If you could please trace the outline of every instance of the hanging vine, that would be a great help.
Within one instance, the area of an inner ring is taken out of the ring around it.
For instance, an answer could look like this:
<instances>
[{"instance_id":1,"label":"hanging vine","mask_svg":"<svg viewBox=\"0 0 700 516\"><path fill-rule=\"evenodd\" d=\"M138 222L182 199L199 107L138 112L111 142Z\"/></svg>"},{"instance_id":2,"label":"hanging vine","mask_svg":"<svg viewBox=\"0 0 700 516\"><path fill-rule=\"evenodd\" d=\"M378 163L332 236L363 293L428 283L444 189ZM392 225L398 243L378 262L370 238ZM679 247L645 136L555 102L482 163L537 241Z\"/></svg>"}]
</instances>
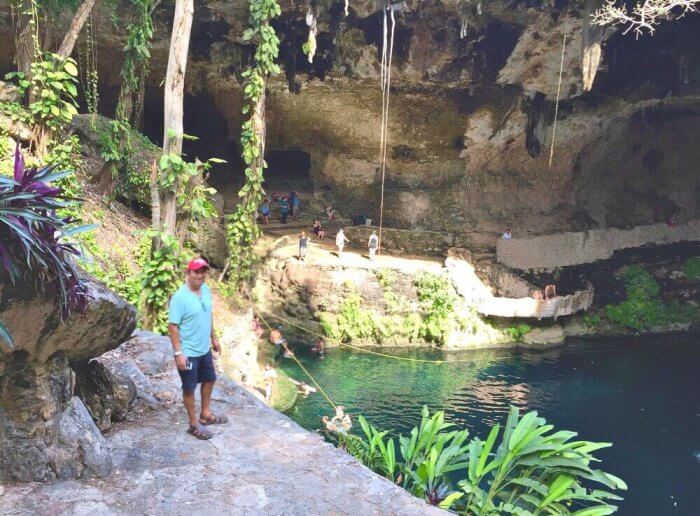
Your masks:
<instances>
[{"instance_id":1,"label":"hanging vine","mask_svg":"<svg viewBox=\"0 0 700 516\"><path fill-rule=\"evenodd\" d=\"M245 182L238 194L240 201L234 214L227 219L227 237L230 253L230 258L224 273L230 268L230 279L236 286L251 277L254 260L253 244L260 234L260 229L255 219L255 214L264 196L263 183L263 170L267 166L264 160L265 138L265 87L267 77L280 73L280 68L275 62L279 52L279 39L269 21L281 14L281 9L276 0L249 0L250 15L249 19L250 27L243 33L243 39L257 45L253 65L242 74L246 81L244 92L243 114L248 117L242 125L241 135L242 157L245 164Z\"/></svg>"},{"instance_id":2,"label":"hanging vine","mask_svg":"<svg viewBox=\"0 0 700 516\"><path fill-rule=\"evenodd\" d=\"M79 46L80 77L80 81L84 94L87 110L93 117L97 114L99 105L99 77L96 62L96 48L94 38L94 27L92 13L86 24L85 36L83 45Z\"/></svg>"},{"instance_id":3,"label":"hanging vine","mask_svg":"<svg viewBox=\"0 0 700 516\"><path fill-rule=\"evenodd\" d=\"M121 73L122 85L115 114L115 119L129 124L132 119L134 108L134 97L139 93L141 76L140 71L150 58L150 49L154 31L152 12L157 4L156 0L131 0L136 12L136 20L127 26L127 40L124 49L125 58Z\"/></svg>"}]
</instances>

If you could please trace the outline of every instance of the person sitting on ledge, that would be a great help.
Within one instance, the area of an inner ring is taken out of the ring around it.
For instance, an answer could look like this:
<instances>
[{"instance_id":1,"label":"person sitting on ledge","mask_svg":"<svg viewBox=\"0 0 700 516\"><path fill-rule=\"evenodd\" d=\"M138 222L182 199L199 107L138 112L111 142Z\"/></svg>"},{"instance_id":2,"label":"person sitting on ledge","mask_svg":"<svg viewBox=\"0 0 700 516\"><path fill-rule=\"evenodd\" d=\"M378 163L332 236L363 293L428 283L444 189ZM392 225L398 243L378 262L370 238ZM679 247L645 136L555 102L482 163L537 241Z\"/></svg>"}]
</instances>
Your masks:
<instances>
[{"instance_id":1,"label":"person sitting on ledge","mask_svg":"<svg viewBox=\"0 0 700 516\"><path fill-rule=\"evenodd\" d=\"M542 292L538 289L534 291L532 295L533 299L538 300L542 300L543 298Z\"/></svg>"},{"instance_id":2,"label":"person sitting on ledge","mask_svg":"<svg viewBox=\"0 0 700 516\"><path fill-rule=\"evenodd\" d=\"M554 284L550 284L545 286L544 294L544 298L547 299L552 299L556 297L556 288Z\"/></svg>"},{"instance_id":3,"label":"person sitting on ledge","mask_svg":"<svg viewBox=\"0 0 700 516\"><path fill-rule=\"evenodd\" d=\"M352 427L352 423L350 415L344 413L344 406L337 406L335 415L330 420L327 416L323 416L321 419L327 431L331 433L347 433Z\"/></svg>"},{"instance_id":4,"label":"person sitting on ledge","mask_svg":"<svg viewBox=\"0 0 700 516\"><path fill-rule=\"evenodd\" d=\"M318 355L323 355L324 351L324 347L325 343L323 338L319 338L315 344L310 350L312 352L320 354Z\"/></svg>"},{"instance_id":5,"label":"person sitting on ledge","mask_svg":"<svg viewBox=\"0 0 700 516\"><path fill-rule=\"evenodd\" d=\"M326 214L327 216L330 221L335 221L337 217L337 212L332 206L328 206L325 208Z\"/></svg>"},{"instance_id":6,"label":"person sitting on ledge","mask_svg":"<svg viewBox=\"0 0 700 516\"><path fill-rule=\"evenodd\" d=\"M315 235L316 234L318 239L321 240L325 237L325 231L322 227L321 223L319 220L315 220L313 224L312 231Z\"/></svg>"},{"instance_id":7,"label":"person sitting on ledge","mask_svg":"<svg viewBox=\"0 0 700 516\"><path fill-rule=\"evenodd\" d=\"M503 233L502 238L507 240L512 238L511 229L509 228Z\"/></svg>"}]
</instances>

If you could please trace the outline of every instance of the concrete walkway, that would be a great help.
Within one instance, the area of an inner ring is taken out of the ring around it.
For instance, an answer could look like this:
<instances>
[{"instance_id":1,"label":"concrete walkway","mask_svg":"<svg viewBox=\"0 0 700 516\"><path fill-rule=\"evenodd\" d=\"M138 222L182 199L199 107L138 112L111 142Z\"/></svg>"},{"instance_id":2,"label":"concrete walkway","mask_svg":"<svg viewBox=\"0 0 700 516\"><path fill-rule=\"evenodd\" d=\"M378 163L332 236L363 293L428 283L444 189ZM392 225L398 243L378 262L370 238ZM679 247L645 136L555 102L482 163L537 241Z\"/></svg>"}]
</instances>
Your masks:
<instances>
[{"instance_id":1,"label":"concrete walkway","mask_svg":"<svg viewBox=\"0 0 700 516\"><path fill-rule=\"evenodd\" d=\"M210 427L216 435L209 441L198 441L187 434L183 410L179 401L178 382L174 371L150 379L155 396L160 402L160 408L145 411L135 422L118 424L106 437L113 453L115 469L106 479L6 485L0 497L0 515L27 514L95 515L108 514L228 514L263 515L380 514L417 515L444 514L365 468L344 452L325 442L319 435L306 431L283 415L274 411L231 382L223 382L214 393L216 413L228 415L230 421L226 426Z\"/></svg>"}]
</instances>

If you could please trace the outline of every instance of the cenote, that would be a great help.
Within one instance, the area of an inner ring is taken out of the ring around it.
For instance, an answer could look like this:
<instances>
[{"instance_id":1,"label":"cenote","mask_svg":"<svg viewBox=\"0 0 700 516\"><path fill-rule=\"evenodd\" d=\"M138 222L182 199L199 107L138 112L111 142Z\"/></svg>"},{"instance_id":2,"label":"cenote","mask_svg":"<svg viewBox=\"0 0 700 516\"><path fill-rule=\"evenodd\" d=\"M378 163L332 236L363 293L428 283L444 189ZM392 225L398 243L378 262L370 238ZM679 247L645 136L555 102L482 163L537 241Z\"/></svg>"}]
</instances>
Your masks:
<instances>
[{"instance_id":1,"label":"cenote","mask_svg":"<svg viewBox=\"0 0 700 516\"><path fill-rule=\"evenodd\" d=\"M700 362L700 347L696 336L683 335L575 342L550 350L486 350L463 352L447 352L431 349L385 349L381 351L403 358L414 357L425 359L467 361L458 363L418 363L340 349L330 350L323 359L301 355L300 360L336 403L345 405L350 413L363 415L377 427L406 433L419 422L421 407L425 404L433 410L443 409L450 421L483 438L493 423L505 420L509 405L535 410L558 428L577 431L582 439L614 442L614 447L598 452L604 469L624 479L629 487L618 513L640 515L695 514L696 490L700 483L700 393L696 388L697 369ZM319 429L319 417L332 411L320 394L313 394L305 399L301 397L289 415L307 429ZM283 368L296 379L303 379L304 375L293 362L285 361Z\"/></svg>"}]
</instances>

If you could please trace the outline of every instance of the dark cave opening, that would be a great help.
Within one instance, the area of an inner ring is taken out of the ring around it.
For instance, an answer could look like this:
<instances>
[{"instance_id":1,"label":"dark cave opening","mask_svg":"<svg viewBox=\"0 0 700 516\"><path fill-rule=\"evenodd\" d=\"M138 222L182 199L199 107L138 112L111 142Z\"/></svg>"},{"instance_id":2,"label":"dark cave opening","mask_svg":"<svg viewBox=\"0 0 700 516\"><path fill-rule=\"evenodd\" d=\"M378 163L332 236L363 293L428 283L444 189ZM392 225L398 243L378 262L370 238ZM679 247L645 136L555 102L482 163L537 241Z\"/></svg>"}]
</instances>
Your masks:
<instances>
[{"instance_id":1,"label":"dark cave opening","mask_svg":"<svg viewBox=\"0 0 700 516\"><path fill-rule=\"evenodd\" d=\"M265 181L264 186L268 195L277 192L283 193L295 190L300 192L309 194L313 192L313 182L310 175L311 161L311 157L308 153L298 149L277 149L266 152L265 158L268 166L265 172Z\"/></svg>"},{"instance_id":2,"label":"dark cave opening","mask_svg":"<svg viewBox=\"0 0 700 516\"><path fill-rule=\"evenodd\" d=\"M226 160L227 164L213 164L208 177L208 183L227 199L233 196L242 183L241 171L243 170L238 141L230 137L226 120L214 102L210 94L204 91L193 94L186 94L184 101L184 126L185 134L193 136L197 139L184 138L183 143L183 151L188 161L200 160L205 161L211 158L220 158ZM143 117L143 133L155 144L161 146L163 139L164 108L162 90L148 89Z\"/></svg>"}]
</instances>

